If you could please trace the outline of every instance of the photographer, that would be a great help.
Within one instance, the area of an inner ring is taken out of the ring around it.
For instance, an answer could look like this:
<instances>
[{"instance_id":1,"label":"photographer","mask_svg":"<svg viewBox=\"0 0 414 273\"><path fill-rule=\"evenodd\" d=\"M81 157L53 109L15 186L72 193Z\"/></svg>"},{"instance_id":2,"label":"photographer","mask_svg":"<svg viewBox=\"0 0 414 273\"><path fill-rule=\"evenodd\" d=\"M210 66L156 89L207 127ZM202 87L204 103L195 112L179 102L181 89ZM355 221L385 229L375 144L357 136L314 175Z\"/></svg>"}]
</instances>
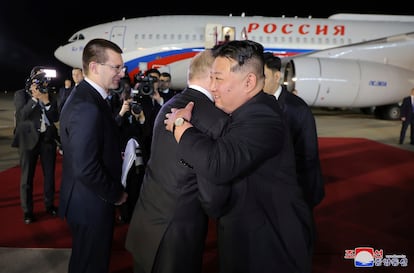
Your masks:
<instances>
[{"instance_id":1,"label":"photographer","mask_svg":"<svg viewBox=\"0 0 414 273\"><path fill-rule=\"evenodd\" d=\"M122 92L120 96L122 105L115 119L120 131L120 142L122 151L125 151L128 141L132 138L136 140L139 143L142 157L145 158L147 153L143 144L143 137L145 118L144 113L140 105L137 101L137 94L133 93L129 82L123 79L119 85L123 84ZM141 165L133 165L129 171L127 181L126 191L128 194L128 198L126 202L120 206L120 214L117 220L121 223L128 223L138 197L144 174L146 162L144 159Z\"/></svg>"},{"instance_id":2,"label":"photographer","mask_svg":"<svg viewBox=\"0 0 414 273\"><path fill-rule=\"evenodd\" d=\"M54 205L55 185L55 169L57 141L58 137L57 129L54 123L58 121L59 115L57 101L49 92L48 86L49 81L42 67L37 66L32 69L30 76L26 81L26 88L16 91L14 96L15 112L15 118L16 124L12 146L18 148L20 159L21 176L20 185L20 194L21 204L24 214L24 223L29 224L36 220L33 213L33 181L37 162L39 157L41 162L44 178L44 203L47 213L53 216L57 216L57 209Z\"/></svg>"},{"instance_id":3,"label":"photographer","mask_svg":"<svg viewBox=\"0 0 414 273\"><path fill-rule=\"evenodd\" d=\"M145 115L143 110L132 93L130 87L128 88L126 84L125 87L121 94L121 107L115 119L120 129L121 141L121 149L124 150L129 139L133 137L137 139L139 143L141 143L143 134L143 128L145 121Z\"/></svg>"},{"instance_id":4,"label":"photographer","mask_svg":"<svg viewBox=\"0 0 414 273\"><path fill-rule=\"evenodd\" d=\"M133 89L138 91L136 98L137 102L141 105L145 116L143 143L149 157L151 145L152 139L152 133L155 119L160 109L164 102L164 99L160 95L158 91L159 87L159 81L161 74L159 70L153 68L146 71L144 75L140 74L135 75L136 84Z\"/></svg>"}]
</instances>

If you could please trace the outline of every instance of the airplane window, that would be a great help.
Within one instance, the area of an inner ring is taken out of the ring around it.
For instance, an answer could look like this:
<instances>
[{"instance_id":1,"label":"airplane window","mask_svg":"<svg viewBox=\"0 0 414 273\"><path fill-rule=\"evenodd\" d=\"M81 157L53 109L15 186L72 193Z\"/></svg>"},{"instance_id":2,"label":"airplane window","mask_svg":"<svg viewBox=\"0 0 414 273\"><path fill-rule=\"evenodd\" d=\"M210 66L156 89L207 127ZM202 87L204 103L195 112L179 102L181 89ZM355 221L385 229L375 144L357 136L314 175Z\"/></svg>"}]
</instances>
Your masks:
<instances>
[{"instance_id":1,"label":"airplane window","mask_svg":"<svg viewBox=\"0 0 414 273\"><path fill-rule=\"evenodd\" d=\"M276 35L274 38L274 42L277 43L278 41L278 37Z\"/></svg>"},{"instance_id":2,"label":"airplane window","mask_svg":"<svg viewBox=\"0 0 414 273\"><path fill-rule=\"evenodd\" d=\"M289 37L288 39L289 43L292 43L292 37Z\"/></svg>"},{"instance_id":3,"label":"airplane window","mask_svg":"<svg viewBox=\"0 0 414 273\"><path fill-rule=\"evenodd\" d=\"M171 34L170 37L171 40L175 39L174 38L174 34Z\"/></svg>"},{"instance_id":4,"label":"airplane window","mask_svg":"<svg viewBox=\"0 0 414 273\"><path fill-rule=\"evenodd\" d=\"M185 40L189 40L189 35L187 34L185 34Z\"/></svg>"},{"instance_id":5,"label":"airplane window","mask_svg":"<svg viewBox=\"0 0 414 273\"><path fill-rule=\"evenodd\" d=\"M69 40L69 42L73 42L77 40L78 40L78 34L76 34L72 36Z\"/></svg>"},{"instance_id":6,"label":"airplane window","mask_svg":"<svg viewBox=\"0 0 414 273\"><path fill-rule=\"evenodd\" d=\"M148 33L148 38L150 41L153 37L153 34L151 33L149 35Z\"/></svg>"},{"instance_id":7,"label":"airplane window","mask_svg":"<svg viewBox=\"0 0 414 273\"><path fill-rule=\"evenodd\" d=\"M298 36L296 39L296 43L300 43L300 38Z\"/></svg>"},{"instance_id":8,"label":"airplane window","mask_svg":"<svg viewBox=\"0 0 414 273\"><path fill-rule=\"evenodd\" d=\"M156 34L156 39L159 40L160 38L160 34Z\"/></svg>"},{"instance_id":9,"label":"airplane window","mask_svg":"<svg viewBox=\"0 0 414 273\"><path fill-rule=\"evenodd\" d=\"M78 39L79 40L85 40L85 38L83 34L79 34Z\"/></svg>"},{"instance_id":10,"label":"airplane window","mask_svg":"<svg viewBox=\"0 0 414 273\"><path fill-rule=\"evenodd\" d=\"M285 37L281 37L281 43L284 43L285 41Z\"/></svg>"},{"instance_id":11,"label":"airplane window","mask_svg":"<svg viewBox=\"0 0 414 273\"><path fill-rule=\"evenodd\" d=\"M163 34L163 38L165 41L168 37L168 35L167 34Z\"/></svg>"},{"instance_id":12,"label":"airplane window","mask_svg":"<svg viewBox=\"0 0 414 273\"><path fill-rule=\"evenodd\" d=\"M183 39L182 38L182 35L180 33L177 38L179 40Z\"/></svg>"}]
</instances>

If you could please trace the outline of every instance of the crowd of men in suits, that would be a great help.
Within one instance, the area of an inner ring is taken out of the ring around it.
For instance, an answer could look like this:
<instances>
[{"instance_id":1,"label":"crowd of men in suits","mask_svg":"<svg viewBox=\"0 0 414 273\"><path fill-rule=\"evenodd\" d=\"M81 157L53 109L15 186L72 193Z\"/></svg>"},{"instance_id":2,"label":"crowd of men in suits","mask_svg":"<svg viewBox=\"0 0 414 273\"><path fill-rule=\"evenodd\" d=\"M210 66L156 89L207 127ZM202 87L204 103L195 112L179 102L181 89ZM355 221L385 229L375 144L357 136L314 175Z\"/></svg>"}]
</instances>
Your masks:
<instances>
[{"instance_id":1,"label":"crowd of men in suits","mask_svg":"<svg viewBox=\"0 0 414 273\"><path fill-rule=\"evenodd\" d=\"M261 45L252 41L230 41L212 50L206 50L194 59L189 69L187 88L180 92L169 89L171 74L154 69L147 70L143 76L151 84L150 93L139 92L142 81L131 82L123 64L122 51L115 43L102 39L93 39L85 48L83 55L84 69L74 68L72 76L80 73L79 82L72 88L68 85L62 88L59 101L38 84L42 71L32 72L27 89L15 96L16 114L16 129L14 146L19 147L22 168L21 197L25 224L34 222L32 190L35 165L39 156L45 171L45 208L48 213L67 220L73 236L69 272L81 272L89 267L94 272L108 272L115 208L121 207L119 221L129 223L126 247L134 256L134 272L200 272L208 216L217 219L220 272L311 272L312 256L316 233L311 210L324 199L324 186L320 169L316 129L312 113L304 101L280 85L280 60L271 53L265 54ZM122 155L130 139L136 140L139 145L143 163L130 170L131 174L124 187L120 182ZM54 176L57 144L62 141L64 159L59 210L54 203L55 185ZM60 121L60 133L54 125ZM27 140L27 131L34 137ZM119 81L123 90L117 92ZM99 245L100 254L93 250Z\"/></svg>"}]
</instances>

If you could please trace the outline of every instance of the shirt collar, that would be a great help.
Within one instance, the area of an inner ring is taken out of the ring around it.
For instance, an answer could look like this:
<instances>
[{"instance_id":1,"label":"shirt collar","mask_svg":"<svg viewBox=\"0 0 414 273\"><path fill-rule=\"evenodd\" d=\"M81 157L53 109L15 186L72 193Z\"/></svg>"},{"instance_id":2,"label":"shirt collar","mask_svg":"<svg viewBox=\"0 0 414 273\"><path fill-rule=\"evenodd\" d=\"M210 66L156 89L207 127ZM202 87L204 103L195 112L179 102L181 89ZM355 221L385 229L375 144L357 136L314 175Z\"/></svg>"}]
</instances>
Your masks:
<instances>
[{"instance_id":1,"label":"shirt collar","mask_svg":"<svg viewBox=\"0 0 414 273\"><path fill-rule=\"evenodd\" d=\"M85 79L84 80L94 87L102 97L105 100L108 96L107 92L100 86L96 83L89 79L90 78L85 77Z\"/></svg>"},{"instance_id":2,"label":"shirt collar","mask_svg":"<svg viewBox=\"0 0 414 273\"><path fill-rule=\"evenodd\" d=\"M212 94L208 91L202 87L197 85L189 85L189 89L190 88L197 90L205 95L212 101L214 101L213 98Z\"/></svg>"}]
</instances>

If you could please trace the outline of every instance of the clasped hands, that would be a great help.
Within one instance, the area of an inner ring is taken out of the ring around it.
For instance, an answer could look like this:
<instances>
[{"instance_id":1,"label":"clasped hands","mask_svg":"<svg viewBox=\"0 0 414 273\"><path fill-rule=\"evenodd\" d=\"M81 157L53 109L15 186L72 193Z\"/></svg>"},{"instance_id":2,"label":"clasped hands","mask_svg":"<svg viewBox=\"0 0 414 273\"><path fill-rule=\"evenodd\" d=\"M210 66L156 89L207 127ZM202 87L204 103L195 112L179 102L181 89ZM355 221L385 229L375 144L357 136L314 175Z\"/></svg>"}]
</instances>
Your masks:
<instances>
[{"instance_id":1,"label":"clasped hands","mask_svg":"<svg viewBox=\"0 0 414 273\"><path fill-rule=\"evenodd\" d=\"M165 127L167 131L173 132L174 123L177 118L182 117L188 121L192 120L191 119L193 106L194 106L194 102L190 102L184 107L186 108L171 108L171 112L165 115L166 119L164 121Z\"/></svg>"}]
</instances>

